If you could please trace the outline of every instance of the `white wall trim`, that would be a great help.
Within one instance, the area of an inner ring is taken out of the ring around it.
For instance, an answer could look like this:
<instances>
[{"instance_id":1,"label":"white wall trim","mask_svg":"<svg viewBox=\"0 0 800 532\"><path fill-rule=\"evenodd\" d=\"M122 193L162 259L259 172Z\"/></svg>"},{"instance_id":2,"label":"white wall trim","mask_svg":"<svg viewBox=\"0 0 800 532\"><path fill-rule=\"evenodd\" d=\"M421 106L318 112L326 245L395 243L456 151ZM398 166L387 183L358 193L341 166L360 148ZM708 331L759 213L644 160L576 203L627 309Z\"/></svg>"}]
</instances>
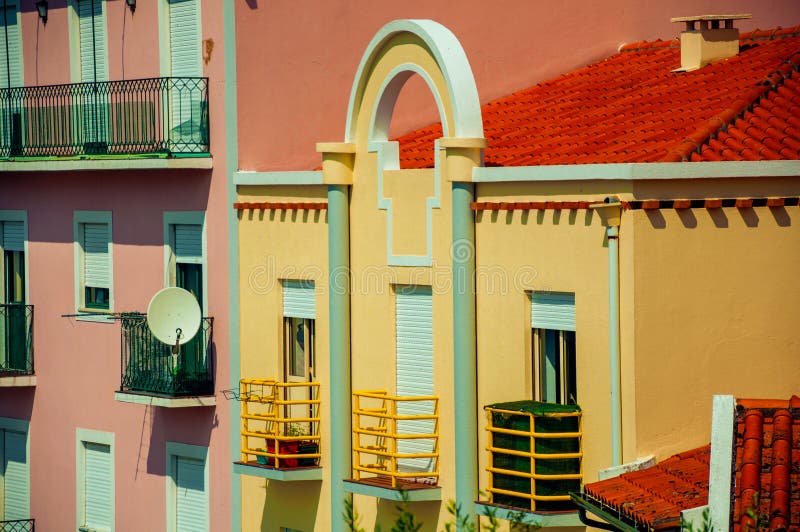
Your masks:
<instances>
[{"instance_id":1,"label":"white wall trim","mask_svg":"<svg viewBox=\"0 0 800 532\"><path fill-rule=\"evenodd\" d=\"M84 446L84 442L106 445L110 446L111 474L111 508L112 520L111 527L109 532L114 532L115 527L116 509L115 493L116 489L115 474L115 447L114 443L115 437L114 433L80 428L76 428L76 445L75 449L76 463L76 530L79 532L85 517L85 506L83 486L84 480L85 457Z\"/></svg>"},{"instance_id":2,"label":"white wall trim","mask_svg":"<svg viewBox=\"0 0 800 532\"><path fill-rule=\"evenodd\" d=\"M25 286L25 300L26 304L30 304L29 259L29 239L28 218L26 210L0 210L0 223L7 221L17 221L23 223L23 229L25 237L24 246L24 251L25 268L24 272ZM4 279L4 264L0 260L0 279ZM4 290L0 292L0 303L5 302ZM3 245L2 238L0 238L0 255L2 255L3 249Z\"/></svg>"},{"instance_id":3,"label":"white wall trim","mask_svg":"<svg viewBox=\"0 0 800 532\"><path fill-rule=\"evenodd\" d=\"M714 395L713 400L711 437L711 450L708 503L711 509L711 520L714 530L728 530L731 510L731 492L732 456L734 449L735 399L732 395Z\"/></svg>"},{"instance_id":4,"label":"white wall trim","mask_svg":"<svg viewBox=\"0 0 800 532\"><path fill-rule=\"evenodd\" d=\"M164 211L163 218L164 252L164 287L174 286L173 280L175 275L174 246L174 237L170 227L177 224L201 225L202 251L203 295L202 307L203 315L207 315L208 309L208 291L207 230L204 211Z\"/></svg>"},{"instance_id":5,"label":"white wall trim","mask_svg":"<svg viewBox=\"0 0 800 532\"><path fill-rule=\"evenodd\" d=\"M209 470L208 447L166 441L166 464L165 473L166 483L166 532L175 532L176 516L176 508L175 504L176 498L176 458L183 457L203 461L204 469L204 485L206 497L210 502ZM210 511L205 517L210 524Z\"/></svg>"},{"instance_id":6,"label":"white wall trim","mask_svg":"<svg viewBox=\"0 0 800 532\"><path fill-rule=\"evenodd\" d=\"M113 238L112 211L74 211L73 219L74 241L74 251L73 255L74 263L74 280L75 312L79 313L83 312L102 313L102 310L91 310L83 309L84 286L83 279L83 247L81 243L82 230L80 224L89 223L104 223L109 225L109 244L108 248L110 284L109 293L109 308L107 312L110 315L114 310ZM95 315L77 316L76 320L104 323L111 323L115 322L110 316Z\"/></svg>"},{"instance_id":7,"label":"white wall trim","mask_svg":"<svg viewBox=\"0 0 800 532\"><path fill-rule=\"evenodd\" d=\"M473 182L564 181L601 180L642 180L720 178L785 177L800 176L800 161L738 161L704 162L648 163L627 163L501 167L477 167L473 169Z\"/></svg>"}]
</instances>

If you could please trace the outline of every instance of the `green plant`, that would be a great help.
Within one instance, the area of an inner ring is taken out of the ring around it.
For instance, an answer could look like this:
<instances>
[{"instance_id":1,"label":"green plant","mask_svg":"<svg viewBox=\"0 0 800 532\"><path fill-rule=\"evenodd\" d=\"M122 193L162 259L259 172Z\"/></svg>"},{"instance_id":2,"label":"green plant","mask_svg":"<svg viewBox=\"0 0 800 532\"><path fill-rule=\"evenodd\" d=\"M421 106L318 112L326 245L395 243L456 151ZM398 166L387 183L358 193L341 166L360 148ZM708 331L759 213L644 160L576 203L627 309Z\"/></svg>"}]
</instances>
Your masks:
<instances>
[{"instance_id":1,"label":"green plant","mask_svg":"<svg viewBox=\"0 0 800 532\"><path fill-rule=\"evenodd\" d=\"M294 437L305 436L309 436L309 429L306 424L300 423L290 423L286 425L286 436Z\"/></svg>"},{"instance_id":2,"label":"green plant","mask_svg":"<svg viewBox=\"0 0 800 532\"><path fill-rule=\"evenodd\" d=\"M391 532L418 532L422 526L422 523L417 521L413 513L408 510L409 497L407 492L401 489L399 492L400 500L395 506L395 507L399 513L391 529Z\"/></svg>"},{"instance_id":3,"label":"green plant","mask_svg":"<svg viewBox=\"0 0 800 532\"><path fill-rule=\"evenodd\" d=\"M681 516L681 530L688 532L713 532L713 526L711 522L710 514L710 510L707 506L702 513L702 521L696 528L693 524L688 522L684 520L683 516ZM750 512L749 508L746 512Z\"/></svg>"},{"instance_id":4,"label":"green plant","mask_svg":"<svg viewBox=\"0 0 800 532\"><path fill-rule=\"evenodd\" d=\"M352 532L365 532L365 529L360 527L360 517L357 513L354 507L352 498L347 498L345 501L345 509L343 513L343 517L348 528Z\"/></svg>"}]
</instances>

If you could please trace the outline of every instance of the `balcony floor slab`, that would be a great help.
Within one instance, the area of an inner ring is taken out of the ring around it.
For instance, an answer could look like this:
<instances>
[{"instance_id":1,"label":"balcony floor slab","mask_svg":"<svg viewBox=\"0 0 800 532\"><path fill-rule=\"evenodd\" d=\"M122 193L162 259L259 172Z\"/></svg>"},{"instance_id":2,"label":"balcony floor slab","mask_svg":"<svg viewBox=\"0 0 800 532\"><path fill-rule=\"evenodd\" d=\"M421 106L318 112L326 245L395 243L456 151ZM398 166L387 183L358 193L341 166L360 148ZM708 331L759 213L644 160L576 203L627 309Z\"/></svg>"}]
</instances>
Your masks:
<instances>
[{"instance_id":1,"label":"balcony floor slab","mask_svg":"<svg viewBox=\"0 0 800 532\"><path fill-rule=\"evenodd\" d=\"M373 479L362 479L360 480L348 479L344 481L344 491L356 494L365 495L388 500L401 501L404 497L409 501L413 502L422 501L440 501L442 498L441 487L432 485L419 485L419 487L412 487L414 483L404 483L402 492L401 490L383 486L381 482L373 481Z\"/></svg>"},{"instance_id":2,"label":"balcony floor slab","mask_svg":"<svg viewBox=\"0 0 800 532\"><path fill-rule=\"evenodd\" d=\"M322 480L323 476L323 472L321 467L307 467L292 469L278 469L252 464L241 462L233 462L233 470L235 474L245 475L281 481L295 481Z\"/></svg>"},{"instance_id":3,"label":"balcony floor slab","mask_svg":"<svg viewBox=\"0 0 800 532\"><path fill-rule=\"evenodd\" d=\"M585 526L580 520L577 510L573 511L542 513L532 512L528 510L511 508L494 504L484 501L476 501L475 507L476 513L480 516L494 515L496 518L513 522L542 528L551 527L581 527Z\"/></svg>"},{"instance_id":4,"label":"balcony floor slab","mask_svg":"<svg viewBox=\"0 0 800 532\"><path fill-rule=\"evenodd\" d=\"M13 376L0 376L0 387L36 387L36 375L15 375Z\"/></svg>"},{"instance_id":5,"label":"balcony floor slab","mask_svg":"<svg viewBox=\"0 0 800 532\"><path fill-rule=\"evenodd\" d=\"M216 399L215 395L201 396L169 397L149 395L129 392L124 392L116 391L114 397L116 401L153 406L172 408L201 407L216 406Z\"/></svg>"},{"instance_id":6,"label":"balcony floor slab","mask_svg":"<svg viewBox=\"0 0 800 532\"><path fill-rule=\"evenodd\" d=\"M213 169L213 160L210 156L200 157L160 158L130 157L119 156L112 158L99 158L63 159L54 158L45 160L33 160L29 161L13 160L0 161L0 172L13 172L84 171L139 170L209 169Z\"/></svg>"}]
</instances>

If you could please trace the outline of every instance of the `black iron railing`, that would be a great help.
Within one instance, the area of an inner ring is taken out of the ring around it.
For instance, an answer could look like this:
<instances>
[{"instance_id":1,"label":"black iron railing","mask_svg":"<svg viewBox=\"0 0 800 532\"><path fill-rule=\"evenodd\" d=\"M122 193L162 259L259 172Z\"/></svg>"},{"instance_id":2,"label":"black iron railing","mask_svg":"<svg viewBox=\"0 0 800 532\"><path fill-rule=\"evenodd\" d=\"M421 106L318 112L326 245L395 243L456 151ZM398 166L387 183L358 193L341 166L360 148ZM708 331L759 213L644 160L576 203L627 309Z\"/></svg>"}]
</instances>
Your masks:
<instances>
[{"instance_id":1,"label":"black iron railing","mask_svg":"<svg viewBox=\"0 0 800 532\"><path fill-rule=\"evenodd\" d=\"M24 520L8 520L0 521L0 532L35 532L35 519L26 519Z\"/></svg>"},{"instance_id":2,"label":"black iron railing","mask_svg":"<svg viewBox=\"0 0 800 532\"><path fill-rule=\"evenodd\" d=\"M209 395L214 394L211 340L212 340L213 318L203 318L200 329L195 337L180 348L179 354L173 354L173 346L162 343L151 333L144 314L133 313L121 316L121 391L127 391L170 396Z\"/></svg>"},{"instance_id":3,"label":"black iron railing","mask_svg":"<svg viewBox=\"0 0 800 532\"><path fill-rule=\"evenodd\" d=\"M159 78L6 88L0 90L0 158L67 157L93 155L197 154L209 152L208 77L164 77Z\"/></svg>"},{"instance_id":4,"label":"black iron railing","mask_svg":"<svg viewBox=\"0 0 800 532\"><path fill-rule=\"evenodd\" d=\"M0 304L0 376L30 375L34 373L33 340L33 306L19 303Z\"/></svg>"}]
</instances>

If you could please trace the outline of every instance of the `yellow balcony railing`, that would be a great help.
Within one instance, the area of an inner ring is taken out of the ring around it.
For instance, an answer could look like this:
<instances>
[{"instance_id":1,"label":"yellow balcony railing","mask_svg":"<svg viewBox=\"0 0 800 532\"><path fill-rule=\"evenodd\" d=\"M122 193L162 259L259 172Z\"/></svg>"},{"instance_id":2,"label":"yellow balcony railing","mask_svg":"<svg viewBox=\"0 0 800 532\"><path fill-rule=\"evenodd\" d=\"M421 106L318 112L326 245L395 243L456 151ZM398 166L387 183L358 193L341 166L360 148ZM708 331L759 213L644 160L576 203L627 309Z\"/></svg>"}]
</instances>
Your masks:
<instances>
[{"instance_id":1,"label":"yellow balcony railing","mask_svg":"<svg viewBox=\"0 0 800 532\"><path fill-rule=\"evenodd\" d=\"M258 465L282 469L301 467L312 467L318 465L320 456L319 382L282 382L275 379L240 379L239 398L241 402L241 446L242 462L251 465Z\"/></svg>"},{"instance_id":2,"label":"yellow balcony railing","mask_svg":"<svg viewBox=\"0 0 800 532\"><path fill-rule=\"evenodd\" d=\"M533 511L555 511L572 509L569 492L579 492L582 479L582 445L581 412L578 406L570 405L557 405L527 401L499 404L485 407L488 417L487 430L489 434L487 450L489 454L487 471L489 475L489 485L486 490L491 495L492 503Z\"/></svg>"},{"instance_id":3,"label":"yellow balcony railing","mask_svg":"<svg viewBox=\"0 0 800 532\"><path fill-rule=\"evenodd\" d=\"M415 482L437 485L439 476L439 427L438 396L391 396L384 390L353 391L353 480L364 481L364 475L388 479L391 489L402 488L404 483Z\"/></svg>"}]
</instances>

